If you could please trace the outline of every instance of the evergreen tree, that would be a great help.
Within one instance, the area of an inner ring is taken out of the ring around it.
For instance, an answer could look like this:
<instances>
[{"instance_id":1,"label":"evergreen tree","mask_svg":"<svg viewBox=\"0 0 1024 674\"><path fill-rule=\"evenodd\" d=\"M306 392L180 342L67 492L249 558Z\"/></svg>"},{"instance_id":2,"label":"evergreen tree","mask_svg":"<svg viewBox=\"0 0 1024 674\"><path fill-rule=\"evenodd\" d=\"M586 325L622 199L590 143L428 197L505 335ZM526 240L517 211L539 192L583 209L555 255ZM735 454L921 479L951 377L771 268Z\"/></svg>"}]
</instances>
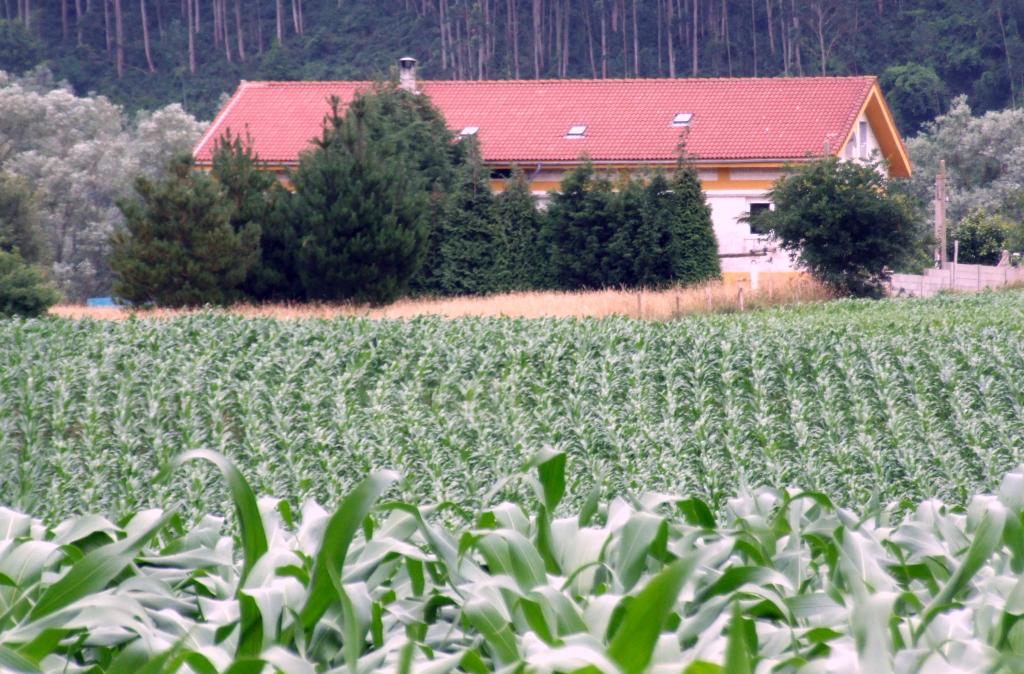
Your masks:
<instances>
[{"instance_id":1,"label":"evergreen tree","mask_svg":"<svg viewBox=\"0 0 1024 674\"><path fill-rule=\"evenodd\" d=\"M218 142L213 153L211 174L222 188L231 208L229 220L235 231L241 232L252 222L260 227L260 259L250 270L241 290L251 297L259 300L280 299L297 299L302 296L295 256L297 236L290 224L287 200L288 194L272 173L266 171L253 151L251 139L243 140L240 135L232 136L230 129Z\"/></svg>"},{"instance_id":2,"label":"evergreen tree","mask_svg":"<svg viewBox=\"0 0 1024 674\"><path fill-rule=\"evenodd\" d=\"M447 295L485 294L496 290L495 268L497 261L497 249L494 222L494 197L490 187L489 170L483 163L476 138L468 137L460 142L466 145L465 160L459 168L459 178L447 216L442 223L439 239L440 262L437 274L441 291Z\"/></svg>"},{"instance_id":3,"label":"evergreen tree","mask_svg":"<svg viewBox=\"0 0 1024 674\"><path fill-rule=\"evenodd\" d=\"M60 294L46 278L43 272L36 266L29 264L17 253L0 250L0 317L22 316L31 317L40 315L59 300Z\"/></svg>"},{"instance_id":4,"label":"evergreen tree","mask_svg":"<svg viewBox=\"0 0 1024 674\"><path fill-rule=\"evenodd\" d=\"M36 265L47 265L51 259L51 250L43 229L42 220L35 197L26 179L0 171L0 250L8 252L17 252L26 262Z\"/></svg>"},{"instance_id":5,"label":"evergreen tree","mask_svg":"<svg viewBox=\"0 0 1024 674\"><path fill-rule=\"evenodd\" d=\"M423 178L408 156L399 151L403 142L393 134L375 135L371 130L387 126L378 117L381 112L375 92L357 98L343 118L339 111L339 101L335 98L319 139L315 140L315 148L303 155L294 177L290 212L293 226L299 233L297 260L306 297L321 300L351 300L381 303L395 299L407 289L410 279L423 262L429 234L426 212L430 202Z\"/></svg>"},{"instance_id":6,"label":"evergreen tree","mask_svg":"<svg viewBox=\"0 0 1024 674\"><path fill-rule=\"evenodd\" d=\"M667 258L671 267L671 279L675 282L686 284L703 282L720 276L721 270L718 255L718 247L713 228L710 208L705 199L696 170L691 166L680 163L668 184L669 190L663 190L659 184L652 184L648 191L650 208L653 213L664 213L664 217L671 217L670 234L666 242Z\"/></svg>"},{"instance_id":7,"label":"evergreen tree","mask_svg":"<svg viewBox=\"0 0 1024 674\"><path fill-rule=\"evenodd\" d=\"M608 227L612 233L608 249L608 260L609 272L605 285L635 287L642 284L639 274L641 266L640 261L651 254L651 250L645 250L640 238L644 233L644 222L646 195L641 178L627 175L621 182L612 200L613 207L607 212L610 219Z\"/></svg>"},{"instance_id":8,"label":"evergreen tree","mask_svg":"<svg viewBox=\"0 0 1024 674\"><path fill-rule=\"evenodd\" d=\"M259 225L248 223L238 231L231 224L232 206L219 184L209 175L194 171L190 154L172 160L164 177L155 181L145 177L138 178L135 185L139 200L121 200L118 204L125 218L126 228L113 236L110 265L115 274L114 295L136 304L154 303L165 306L191 306L205 304L227 304L238 297L237 289L259 257Z\"/></svg>"},{"instance_id":9,"label":"evergreen tree","mask_svg":"<svg viewBox=\"0 0 1024 674\"><path fill-rule=\"evenodd\" d=\"M542 254L540 242L541 218L527 178L518 166L514 166L505 186L505 190L495 197L493 224L496 247L496 261L494 275L494 291L501 292L539 288L548 286L543 263L546 257Z\"/></svg>"},{"instance_id":10,"label":"evergreen tree","mask_svg":"<svg viewBox=\"0 0 1024 674\"><path fill-rule=\"evenodd\" d=\"M612 220L608 216L613 203L612 183L605 178L597 176L592 164L586 162L566 175L559 192L552 194L550 205L546 213L543 237L548 250L551 277L554 287L564 290L600 288L608 285L610 256L607 248L612 236Z\"/></svg>"}]
</instances>

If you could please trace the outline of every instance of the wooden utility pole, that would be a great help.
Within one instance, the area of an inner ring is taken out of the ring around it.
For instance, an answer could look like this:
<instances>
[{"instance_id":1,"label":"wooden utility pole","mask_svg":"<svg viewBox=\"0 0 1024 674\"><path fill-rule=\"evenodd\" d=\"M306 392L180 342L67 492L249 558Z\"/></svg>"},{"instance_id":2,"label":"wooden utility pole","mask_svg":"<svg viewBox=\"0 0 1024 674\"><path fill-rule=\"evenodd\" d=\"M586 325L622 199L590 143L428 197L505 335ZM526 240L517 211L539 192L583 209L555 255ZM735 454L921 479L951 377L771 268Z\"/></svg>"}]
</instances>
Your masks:
<instances>
[{"instance_id":1,"label":"wooden utility pole","mask_svg":"<svg viewBox=\"0 0 1024 674\"><path fill-rule=\"evenodd\" d=\"M946 181L945 160L941 160L935 184L935 199L934 203L935 211L934 234L939 246L937 258L941 269L948 268L947 245L945 219L946 197Z\"/></svg>"}]
</instances>

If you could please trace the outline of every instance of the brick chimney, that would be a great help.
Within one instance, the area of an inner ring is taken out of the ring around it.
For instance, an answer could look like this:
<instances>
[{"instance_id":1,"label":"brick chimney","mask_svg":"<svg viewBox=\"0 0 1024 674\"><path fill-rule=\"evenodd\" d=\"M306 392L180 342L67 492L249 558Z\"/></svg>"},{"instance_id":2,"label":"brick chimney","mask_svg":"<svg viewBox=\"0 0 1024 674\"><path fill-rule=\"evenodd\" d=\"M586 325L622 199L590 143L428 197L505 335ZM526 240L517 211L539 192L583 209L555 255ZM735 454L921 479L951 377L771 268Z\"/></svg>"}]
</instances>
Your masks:
<instances>
[{"instance_id":1,"label":"brick chimney","mask_svg":"<svg viewBox=\"0 0 1024 674\"><path fill-rule=\"evenodd\" d=\"M399 66L399 83L401 88L413 94L418 94L416 70L417 60L411 57L403 57L398 60Z\"/></svg>"}]
</instances>

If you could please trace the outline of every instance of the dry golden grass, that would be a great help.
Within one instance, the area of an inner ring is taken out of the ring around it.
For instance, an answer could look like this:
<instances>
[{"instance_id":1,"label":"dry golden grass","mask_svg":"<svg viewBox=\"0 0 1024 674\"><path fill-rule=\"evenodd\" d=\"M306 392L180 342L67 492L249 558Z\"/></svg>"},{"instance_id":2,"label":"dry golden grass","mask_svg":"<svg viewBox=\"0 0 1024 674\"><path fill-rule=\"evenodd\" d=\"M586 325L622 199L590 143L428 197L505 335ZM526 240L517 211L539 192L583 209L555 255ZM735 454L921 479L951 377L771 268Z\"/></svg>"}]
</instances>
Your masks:
<instances>
[{"instance_id":1,"label":"dry golden grass","mask_svg":"<svg viewBox=\"0 0 1024 674\"><path fill-rule=\"evenodd\" d=\"M335 318L341 316L363 316L375 319L404 319L425 315L438 315L448 318L497 316L531 318L550 317L589 317L624 316L653 320L669 320L679 316L701 313L730 312L806 302L819 302L833 298L826 288L807 279L797 279L752 291L744 287L717 282L700 286L652 291L610 290L579 292L521 292L479 297L401 300L381 308L346 304L239 304L224 310L244 317L269 317L279 319ZM53 308L50 313L64 318L75 319L120 320L132 314L130 310L112 307L91 307L62 305ZM192 309L147 309L133 312L140 318L171 318L196 311Z\"/></svg>"}]
</instances>

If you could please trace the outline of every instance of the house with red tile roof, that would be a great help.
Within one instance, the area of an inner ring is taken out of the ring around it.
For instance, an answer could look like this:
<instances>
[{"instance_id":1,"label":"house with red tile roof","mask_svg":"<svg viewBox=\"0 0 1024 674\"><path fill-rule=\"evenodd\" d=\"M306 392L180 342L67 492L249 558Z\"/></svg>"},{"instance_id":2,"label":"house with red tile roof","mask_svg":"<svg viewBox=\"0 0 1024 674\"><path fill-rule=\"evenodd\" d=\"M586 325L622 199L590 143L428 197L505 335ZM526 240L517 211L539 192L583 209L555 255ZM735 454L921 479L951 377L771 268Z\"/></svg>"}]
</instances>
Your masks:
<instances>
[{"instance_id":1,"label":"house with red tile roof","mask_svg":"<svg viewBox=\"0 0 1024 674\"><path fill-rule=\"evenodd\" d=\"M744 277L755 287L763 273L792 273L790 258L739 218L753 210L771 207L764 195L787 166L830 154L855 161L881 157L891 177L909 177L911 170L908 155L875 77L722 78L675 79L416 81L414 59L402 59L401 86L431 98L455 133L477 136L485 163L491 167L493 188L500 191L513 164L525 171L535 193L541 201L585 155L596 166L613 172L675 166L681 146L697 169L710 206L725 274ZM226 130L250 135L255 153L270 167L282 173L298 164L299 156L319 134L332 95L344 104L374 83L354 81L302 82L242 82L193 151L198 166L209 166L216 141Z\"/></svg>"}]
</instances>

